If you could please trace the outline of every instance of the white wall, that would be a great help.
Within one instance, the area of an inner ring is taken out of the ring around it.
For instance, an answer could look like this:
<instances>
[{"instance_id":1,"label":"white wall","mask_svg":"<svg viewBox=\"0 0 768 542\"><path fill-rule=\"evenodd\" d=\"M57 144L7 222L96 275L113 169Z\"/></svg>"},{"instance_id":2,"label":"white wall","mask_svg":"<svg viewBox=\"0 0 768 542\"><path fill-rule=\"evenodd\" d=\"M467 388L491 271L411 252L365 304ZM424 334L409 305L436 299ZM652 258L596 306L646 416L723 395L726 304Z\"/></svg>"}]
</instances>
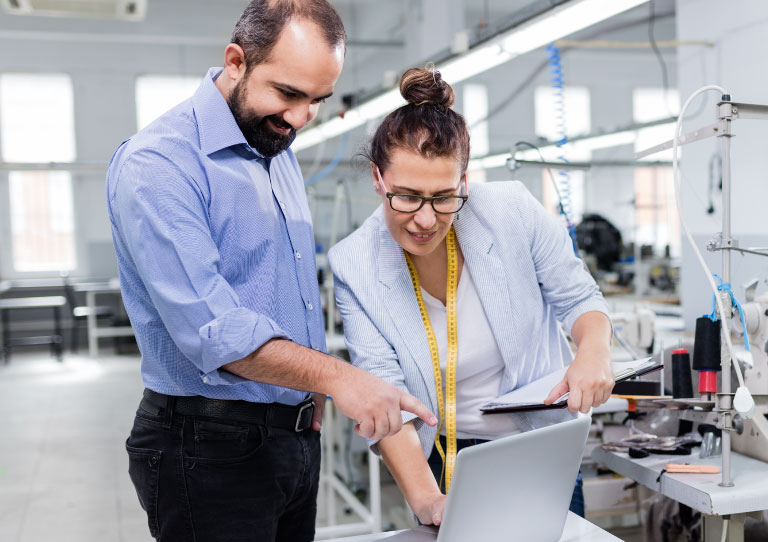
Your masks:
<instances>
[{"instance_id":1,"label":"white wall","mask_svg":"<svg viewBox=\"0 0 768 542\"><path fill-rule=\"evenodd\" d=\"M768 73L763 67L768 54L768 42L764 39L768 29L768 3L761 0L748 0L727 4L713 0L677 0L677 33L680 40L702 40L713 42L714 47L680 47L678 53L678 70L681 101L685 101L690 94L703 85L716 84L725 88L735 101L768 104ZM768 246L768 227L764 218L768 193L768 155L765 151L765 135L768 125L765 121L741 120L735 122L733 128L736 135L732 140L732 233L742 246ZM720 193L715 194L715 215L707 215L705 211L710 158L719 148L719 142L715 138L685 146L682 161L682 206L685 220L698 242L699 249L706 253L704 243L722 229ZM711 296L708 290L704 273L696 263L688 245L684 242L681 274L683 310L687 328L692 329L696 317L710 310ZM743 300L743 282L754 276L768 277L768 261L765 257L735 255L733 259L733 286L737 298ZM719 97L715 92L707 94L707 106L697 118L686 121L684 132L715 122L715 102ZM719 256L710 255L711 270L720 274ZM690 110L698 110L695 102Z\"/></svg>"}]
</instances>

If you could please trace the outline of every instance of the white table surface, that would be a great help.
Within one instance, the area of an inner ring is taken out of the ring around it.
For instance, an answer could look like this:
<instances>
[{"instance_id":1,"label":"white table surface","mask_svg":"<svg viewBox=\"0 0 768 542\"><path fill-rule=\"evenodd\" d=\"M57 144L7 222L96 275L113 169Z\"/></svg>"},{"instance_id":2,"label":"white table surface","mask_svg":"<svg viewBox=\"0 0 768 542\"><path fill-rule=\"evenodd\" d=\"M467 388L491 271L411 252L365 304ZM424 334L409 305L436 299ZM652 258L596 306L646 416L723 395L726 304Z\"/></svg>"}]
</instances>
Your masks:
<instances>
[{"instance_id":1,"label":"white table surface","mask_svg":"<svg viewBox=\"0 0 768 542\"><path fill-rule=\"evenodd\" d=\"M622 540L575 514L569 511L563 533L558 542L620 542ZM371 542L385 539L402 531L391 531L389 532L357 536L351 537L335 539L327 542Z\"/></svg>"},{"instance_id":2,"label":"white table surface","mask_svg":"<svg viewBox=\"0 0 768 542\"><path fill-rule=\"evenodd\" d=\"M731 453L731 473L734 487L721 487L722 474L664 474L658 483L657 478L667 463L684 463L721 466L721 456L700 459L696 450L690 456L654 455L640 459L632 459L625 453L607 451L597 447L592 454L592 458L614 471L640 483L653 490L708 515L722 515L743 513L768 509L768 464L735 452Z\"/></svg>"}]
</instances>

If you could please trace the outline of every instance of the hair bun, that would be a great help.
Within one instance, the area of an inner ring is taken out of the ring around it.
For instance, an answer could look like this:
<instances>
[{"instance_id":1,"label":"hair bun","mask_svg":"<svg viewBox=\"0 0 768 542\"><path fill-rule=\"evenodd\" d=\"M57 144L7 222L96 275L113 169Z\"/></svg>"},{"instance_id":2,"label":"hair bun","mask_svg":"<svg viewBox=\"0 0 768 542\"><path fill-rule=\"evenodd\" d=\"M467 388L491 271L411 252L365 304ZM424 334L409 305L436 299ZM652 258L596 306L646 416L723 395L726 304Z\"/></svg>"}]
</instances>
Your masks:
<instances>
[{"instance_id":1,"label":"hair bun","mask_svg":"<svg viewBox=\"0 0 768 542\"><path fill-rule=\"evenodd\" d=\"M450 107L454 102L454 92L451 86L442 80L440 72L429 66L424 68L411 68L405 71L400 80L400 91L402 95L408 103L418 106L429 103L446 107Z\"/></svg>"}]
</instances>

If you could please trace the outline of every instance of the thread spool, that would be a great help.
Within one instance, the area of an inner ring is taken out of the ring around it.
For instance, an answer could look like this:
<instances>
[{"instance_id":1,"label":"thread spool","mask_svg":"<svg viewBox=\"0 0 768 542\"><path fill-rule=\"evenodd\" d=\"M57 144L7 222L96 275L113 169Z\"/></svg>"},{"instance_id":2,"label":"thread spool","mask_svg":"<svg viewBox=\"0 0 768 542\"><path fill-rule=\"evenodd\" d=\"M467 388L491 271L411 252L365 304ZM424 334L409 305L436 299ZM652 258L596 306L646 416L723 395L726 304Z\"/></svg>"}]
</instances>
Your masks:
<instances>
[{"instance_id":1,"label":"thread spool","mask_svg":"<svg viewBox=\"0 0 768 542\"><path fill-rule=\"evenodd\" d=\"M693 368L699 372L699 383L698 390L700 394L717 393L717 372L721 367L721 326L720 321L713 321L707 315L697 319L696 324L693 363Z\"/></svg>"},{"instance_id":2,"label":"thread spool","mask_svg":"<svg viewBox=\"0 0 768 542\"><path fill-rule=\"evenodd\" d=\"M673 398L689 398L693 397L693 390L691 374L690 357L687 349L681 348L673 351L672 358L673 380Z\"/></svg>"},{"instance_id":3,"label":"thread spool","mask_svg":"<svg viewBox=\"0 0 768 542\"><path fill-rule=\"evenodd\" d=\"M673 398L693 398L693 391L690 362L690 357L687 349L679 348L674 350L672 355L673 385ZM693 426L693 422L686 420L680 420L678 428L678 437L692 431Z\"/></svg>"}]
</instances>

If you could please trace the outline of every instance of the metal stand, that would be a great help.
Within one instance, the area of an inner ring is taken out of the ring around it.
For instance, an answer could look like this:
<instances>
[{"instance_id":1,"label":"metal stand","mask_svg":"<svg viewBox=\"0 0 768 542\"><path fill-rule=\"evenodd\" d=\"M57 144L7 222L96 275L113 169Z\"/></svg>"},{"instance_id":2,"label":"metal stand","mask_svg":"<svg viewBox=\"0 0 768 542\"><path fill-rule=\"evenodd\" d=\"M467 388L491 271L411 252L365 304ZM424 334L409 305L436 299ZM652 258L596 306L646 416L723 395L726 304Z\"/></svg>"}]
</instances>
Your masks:
<instances>
[{"instance_id":1,"label":"metal stand","mask_svg":"<svg viewBox=\"0 0 768 542\"><path fill-rule=\"evenodd\" d=\"M368 508L350 491L336 473L334 457L336 445L335 440L335 422L339 415L333 404L332 400L327 400L323 418L322 451L322 463L320 477L320 491L324 493L325 503L325 514L329 525L316 528L316 540L320 540L360 534L377 533L382 531L381 522L380 459L372 452L368 450L369 498L369 504ZM338 524L337 519L336 499L340 497L345 506L349 508L361 519L357 522Z\"/></svg>"},{"instance_id":2,"label":"metal stand","mask_svg":"<svg viewBox=\"0 0 768 542\"><path fill-rule=\"evenodd\" d=\"M722 250L722 278L727 284L731 279L731 250L738 249L738 243L731 235L731 153L732 121L739 119L768 120L768 106L733 102L727 93L717 105L717 122L679 137L679 144L682 145L714 136L720 138L722 159L722 230L717 237L708 243L708 251ZM730 355L724 340L721 351L721 391L717 394L714 412L719 415L718 427L722 430L722 478L720 485L724 487L732 487L731 458L731 441L734 430L734 418L736 413L733 407L733 394L731 390L731 376ZM730 329L730 322L732 307L730 295L721 293L725 314L725 329ZM674 147L673 142L669 141L636 154L637 159Z\"/></svg>"}]
</instances>

